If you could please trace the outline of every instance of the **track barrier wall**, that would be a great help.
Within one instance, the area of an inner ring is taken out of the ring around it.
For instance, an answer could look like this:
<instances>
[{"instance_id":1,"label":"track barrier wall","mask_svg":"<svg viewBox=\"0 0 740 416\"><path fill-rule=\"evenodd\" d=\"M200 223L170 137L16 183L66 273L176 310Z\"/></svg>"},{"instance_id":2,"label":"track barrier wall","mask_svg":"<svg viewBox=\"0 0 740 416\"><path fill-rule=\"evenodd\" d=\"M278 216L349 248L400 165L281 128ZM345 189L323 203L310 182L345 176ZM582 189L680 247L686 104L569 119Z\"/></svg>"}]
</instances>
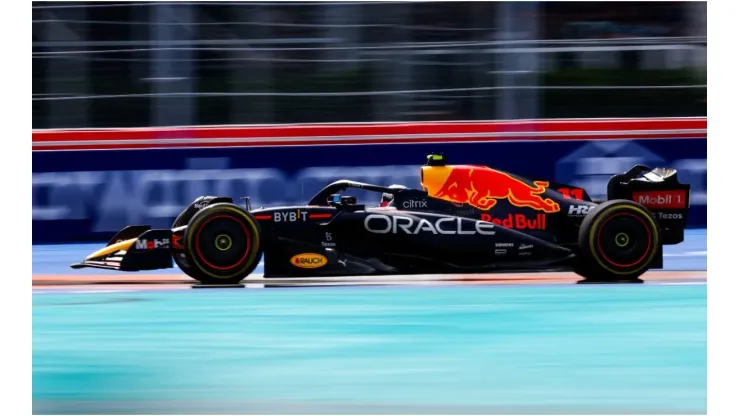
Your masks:
<instances>
[{"instance_id":1,"label":"track barrier wall","mask_svg":"<svg viewBox=\"0 0 740 416\"><path fill-rule=\"evenodd\" d=\"M332 181L343 178L386 185L397 184L419 188L419 169L430 152L444 152L450 164L483 164L537 179L547 179L584 187L592 198L604 198L608 178L637 164L678 168L681 181L692 185L689 226L706 228L707 118L661 118L657 119L596 119L464 122L277 125L77 130L33 130L33 243L105 240L127 224L147 224L157 227L169 227L174 217L198 195L217 195L238 198L249 195L253 207L305 203L319 189ZM380 195L355 191L360 202L378 204Z\"/></svg>"}]
</instances>

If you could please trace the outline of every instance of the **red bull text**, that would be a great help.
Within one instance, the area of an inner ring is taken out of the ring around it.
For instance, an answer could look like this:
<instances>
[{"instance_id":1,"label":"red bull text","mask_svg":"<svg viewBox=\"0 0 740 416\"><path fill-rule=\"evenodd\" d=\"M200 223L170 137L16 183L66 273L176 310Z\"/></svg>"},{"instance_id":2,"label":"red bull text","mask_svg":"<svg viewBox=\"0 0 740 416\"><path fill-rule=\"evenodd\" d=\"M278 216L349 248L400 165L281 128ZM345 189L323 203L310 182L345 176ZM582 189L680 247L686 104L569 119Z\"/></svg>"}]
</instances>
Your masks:
<instances>
[{"instance_id":1,"label":"red bull text","mask_svg":"<svg viewBox=\"0 0 740 416\"><path fill-rule=\"evenodd\" d=\"M506 228L520 230L546 230L546 214L538 213L533 219L523 214L510 214L501 218L493 217L489 214L481 214L481 220L483 221L492 223Z\"/></svg>"}]
</instances>

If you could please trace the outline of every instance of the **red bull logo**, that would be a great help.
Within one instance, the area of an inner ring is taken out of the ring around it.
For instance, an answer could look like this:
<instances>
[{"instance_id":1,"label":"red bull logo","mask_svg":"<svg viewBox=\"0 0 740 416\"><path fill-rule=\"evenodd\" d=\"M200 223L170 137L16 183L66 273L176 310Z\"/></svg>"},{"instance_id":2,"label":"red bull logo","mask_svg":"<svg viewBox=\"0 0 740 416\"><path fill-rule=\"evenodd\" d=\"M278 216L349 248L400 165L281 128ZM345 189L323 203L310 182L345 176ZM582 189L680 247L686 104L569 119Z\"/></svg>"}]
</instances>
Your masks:
<instances>
[{"instance_id":1,"label":"red bull logo","mask_svg":"<svg viewBox=\"0 0 740 416\"><path fill-rule=\"evenodd\" d=\"M441 166L423 170L423 184L428 191L430 196L460 204L466 203L481 210L487 211L494 207L500 200L508 200L511 205L518 207L527 207L547 213L560 212L560 205L553 200L541 197L549 185L548 181L535 181L531 185L508 174L483 166Z\"/></svg>"}]
</instances>

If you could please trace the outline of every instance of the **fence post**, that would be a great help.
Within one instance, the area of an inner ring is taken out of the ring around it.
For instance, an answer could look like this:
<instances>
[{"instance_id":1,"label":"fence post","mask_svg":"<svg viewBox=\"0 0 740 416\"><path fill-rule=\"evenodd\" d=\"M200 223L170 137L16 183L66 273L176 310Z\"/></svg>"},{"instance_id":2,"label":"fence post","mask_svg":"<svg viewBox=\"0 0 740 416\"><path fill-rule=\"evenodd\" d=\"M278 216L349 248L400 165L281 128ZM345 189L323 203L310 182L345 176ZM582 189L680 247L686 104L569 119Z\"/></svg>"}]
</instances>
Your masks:
<instances>
[{"instance_id":1,"label":"fence post","mask_svg":"<svg viewBox=\"0 0 740 416\"><path fill-rule=\"evenodd\" d=\"M373 63L373 90L378 91L397 91L410 89L410 82L413 78L413 68L409 61L409 57L413 52L406 49L393 49L380 54L371 54L376 59ZM408 42L408 29L399 26L408 24L409 10L410 5L406 3L393 3L382 6L374 16L380 17L376 23L389 25L388 29L383 32L381 42L383 44L400 44ZM398 94L392 95L380 94L373 97L373 121L402 121L406 117L402 114L409 110L409 102L412 97L407 94Z\"/></svg>"},{"instance_id":2,"label":"fence post","mask_svg":"<svg viewBox=\"0 0 740 416\"><path fill-rule=\"evenodd\" d=\"M497 62L495 73L496 85L504 88L497 94L496 119L532 119L537 118L539 111L539 90L535 88L517 89L512 87L531 86L538 86L540 73L539 65L540 57L540 52L510 52L505 50L499 54L500 58ZM500 2L496 13L497 23L497 40L504 41L503 49L516 47L509 42L516 40L537 40L539 33L538 29L540 21L538 2L524 2L518 3Z\"/></svg>"},{"instance_id":3,"label":"fence post","mask_svg":"<svg viewBox=\"0 0 740 416\"><path fill-rule=\"evenodd\" d=\"M150 18L153 34L152 43L156 48L152 55L149 80L152 92L156 94L151 104L152 115L151 120L154 126L165 126L193 124L193 97L188 94L193 92L193 77L192 64L194 56L191 43L197 30L197 26L192 24L193 5L187 4L175 6L164 3L157 3L150 12ZM173 93L186 93L182 96L167 96ZM177 46L179 50L170 50Z\"/></svg>"},{"instance_id":4,"label":"fence post","mask_svg":"<svg viewBox=\"0 0 740 416\"><path fill-rule=\"evenodd\" d=\"M255 92L266 93L275 92L275 65L272 61L278 54L270 50L259 50L260 48L267 49L273 48L269 44L265 47L259 46L254 49L249 48L230 51L225 55L230 58L228 75L232 90L229 92ZM269 24L275 19L272 11L269 7L257 6L248 7L236 4L231 7L235 21L250 21L262 23L262 25L246 26L236 25L225 28L233 39L243 39L248 47L247 39L265 40L277 37ZM262 123L276 123L274 108L275 98L268 95L263 96L234 96L229 99L229 122L233 124Z\"/></svg>"},{"instance_id":5,"label":"fence post","mask_svg":"<svg viewBox=\"0 0 740 416\"><path fill-rule=\"evenodd\" d=\"M65 96L83 96L90 95L89 59L69 59L63 55L56 57L49 56L47 69L44 75L47 94ZM87 8L71 8L69 9L45 10L40 13L46 21L41 32L42 40L46 42L49 52L63 52L69 50L82 49L74 46L55 46L54 42L85 42L85 26L76 25L75 28L83 30L74 30L66 24L63 20L85 21L87 17ZM61 128L90 127L89 118L90 100L51 100L47 102L47 119L46 127Z\"/></svg>"}]
</instances>

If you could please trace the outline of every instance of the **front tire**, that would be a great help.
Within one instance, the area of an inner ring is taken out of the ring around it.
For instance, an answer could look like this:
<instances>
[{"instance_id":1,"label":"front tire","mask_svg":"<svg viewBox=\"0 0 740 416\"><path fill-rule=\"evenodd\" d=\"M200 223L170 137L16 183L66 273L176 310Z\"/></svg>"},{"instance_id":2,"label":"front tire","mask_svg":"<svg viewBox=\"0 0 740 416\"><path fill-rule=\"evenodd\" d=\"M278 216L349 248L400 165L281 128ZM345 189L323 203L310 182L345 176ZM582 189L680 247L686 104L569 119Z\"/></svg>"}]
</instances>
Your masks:
<instances>
[{"instance_id":1,"label":"front tire","mask_svg":"<svg viewBox=\"0 0 740 416\"><path fill-rule=\"evenodd\" d=\"M578 241L580 254L576 272L587 279L583 282L591 283L602 282L607 283L630 282L641 282L640 277L649 267L658 253L660 244L660 235L658 227L652 215L641 205L629 200L612 200L599 205L584 218L580 228Z\"/></svg>"},{"instance_id":2,"label":"front tire","mask_svg":"<svg viewBox=\"0 0 740 416\"><path fill-rule=\"evenodd\" d=\"M199 210L190 220L184 238L186 268L181 267L186 274L204 284L236 284L248 276L258 266L262 253L259 226L250 213L238 206L230 203L218 203Z\"/></svg>"}]
</instances>

